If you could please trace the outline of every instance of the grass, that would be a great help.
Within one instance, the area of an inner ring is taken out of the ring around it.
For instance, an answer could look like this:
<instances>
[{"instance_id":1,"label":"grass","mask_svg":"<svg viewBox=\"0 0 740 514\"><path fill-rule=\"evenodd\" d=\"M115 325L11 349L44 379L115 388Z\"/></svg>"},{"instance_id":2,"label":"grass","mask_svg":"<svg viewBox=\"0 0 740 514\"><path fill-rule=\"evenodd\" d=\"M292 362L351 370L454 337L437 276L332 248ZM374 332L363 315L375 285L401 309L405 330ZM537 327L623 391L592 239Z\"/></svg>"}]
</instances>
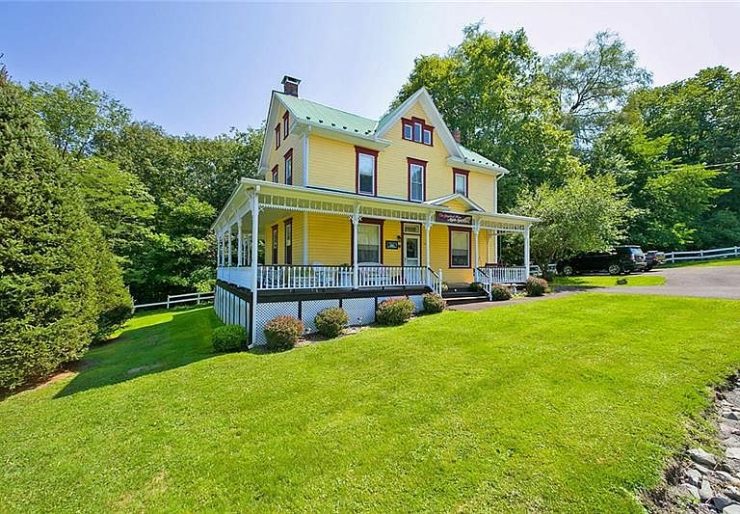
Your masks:
<instances>
[{"instance_id":1,"label":"grass","mask_svg":"<svg viewBox=\"0 0 740 514\"><path fill-rule=\"evenodd\" d=\"M558 286L597 287L630 286L657 286L665 284L665 277L657 274L639 274L641 275L619 276L572 276L568 277L564 276L557 276L554 278L553 285ZM617 281L621 279L628 282L625 284L618 284Z\"/></svg>"},{"instance_id":2,"label":"grass","mask_svg":"<svg viewBox=\"0 0 740 514\"><path fill-rule=\"evenodd\" d=\"M672 263L667 263L660 266L666 268L683 267L691 266L704 267L727 266L740 266L740 258L725 258L723 259L705 261L687 261Z\"/></svg>"},{"instance_id":3,"label":"grass","mask_svg":"<svg viewBox=\"0 0 740 514\"><path fill-rule=\"evenodd\" d=\"M641 512L636 492L656 485L665 459L688 443L687 423L707 408L710 388L740 366L740 311L737 301L585 293L542 302L533 302L476 312L450 312L418 318L401 327L366 330L359 334L278 354L241 353L216 356L210 353L208 333L217 322L210 308L137 316L117 342L92 350L81 373L11 397L0 403L0 512L75 511L84 512L193 511L286 512L290 511Z\"/></svg>"}]
</instances>

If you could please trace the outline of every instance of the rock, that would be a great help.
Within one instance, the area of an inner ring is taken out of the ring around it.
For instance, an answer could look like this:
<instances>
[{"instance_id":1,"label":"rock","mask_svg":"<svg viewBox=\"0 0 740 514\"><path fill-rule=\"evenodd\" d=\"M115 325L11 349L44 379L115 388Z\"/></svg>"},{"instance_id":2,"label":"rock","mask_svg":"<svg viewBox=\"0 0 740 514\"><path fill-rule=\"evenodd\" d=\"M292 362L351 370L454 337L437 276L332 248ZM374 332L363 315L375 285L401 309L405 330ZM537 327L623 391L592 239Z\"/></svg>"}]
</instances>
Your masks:
<instances>
[{"instance_id":1,"label":"rock","mask_svg":"<svg viewBox=\"0 0 740 514\"><path fill-rule=\"evenodd\" d=\"M722 510L722 514L740 514L740 505L738 504L733 504L728 506L727 506Z\"/></svg>"},{"instance_id":2,"label":"rock","mask_svg":"<svg viewBox=\"0 0 740 514\"><path fill-rule=\"evenodd\" d=\"M712 502L716 509L722 511L726 507L733 504L733 501L727 497L722 495L717 495L712 498Z\"/></svg>"},{"instance_id":3,"label":"rock","mask_svg":"<svg viewBox=\"0 0 740 514\"><path fill-rule=\"evenodd\" d=\"M737 488L733 486L726 486L723 490L723 491L728 497L737 502L740 502L740 490Z\"/></svg>"},{"instance_id":4,"label":"rock","mask_svg":"<svg viewBox=\"0 0 740 514\"><path fill-rule=\"evenodd\" d=\"M700 499L699 493L699 489L697 487L687 483L681 483L678 487L683 495L688 495L696 499Z\"/></svg>"},{"instance_id":5,"label":"rock","mask_svg":"<svg viewBox=\"0 0 740 514\"><path fill-rule=\"evenodd\" d=\"M710 475L713 471L713 470L705 466L695 463L692 462L692 467L704 475Z\"/></svg>"},{"instance_id":6,"label":"rock","mask_svg":"<svg viewBox=\"0 0 740 514\"><path fill-rule=\"evenodd\" d=\"M691 469L687 470L686 475L688 482L692 485L698 487L701 485L702 479L702 473L696 469Z\"/></svg>"},{"instance_id":7,"label":"rock","mask_svg":"<svg viewBox=\"0 0 740 514\"><path fill-rule=\"evenodd\" d=\"M740 438L736 435L733 434L729 436L725 438L724 438L720 441L723 446L728 447L740 447Z\"/></svg>"},{"instance_id":8,"label":"rock","mask_svg":"<svg viewBox=\"0 0 740 514\"><path fill-rule=\"evenodd\" d=\"M699 490L699 496L700 500L704 501L708 501L714 496L714 492L709 481L705 479L706 480L702 480L700 489Z\"/></svg>"},{"instance_id":9,"label":"rock","mask_svg":"<svg viewBox=\"0 0 740 514\"><path fill-rule=\"evenodd\" d=\"M738 421L740 420L740 414L739 416L737 412L731 411L724 415L724 417L731 420Z\"/></svg>"},{"instance_id":10,"label":"rock","mask_svg":"<svg viewBox=\"0 0 740 514\"><path fill-rule=\"evenodd\" d=\"M714 474L720 481L731 484L740 483L740 481L736 477L729 473L725 471L718 470Z\"/></svg>"},{"instance_id":11,"label":"rock","mask_svg":"<svg viewBox=\"0 0 740 514\"><path fill-rule=\"evenodd\" d=\"M691 459L695 462L713 468L716 466L717 462L715 456L709 453L702 449L698 448L688 450L688 454Z\"/></svg>"},{"instance_id":12,"label":"rock","mask_svg":"<svg viewBox=\"0 0 740 514\"><path fill-rule=\"evenodd\" d=\"M740 447L728 447L726 451L726 457L730 459L740 460Z\"/></svg>"}]
</instances>

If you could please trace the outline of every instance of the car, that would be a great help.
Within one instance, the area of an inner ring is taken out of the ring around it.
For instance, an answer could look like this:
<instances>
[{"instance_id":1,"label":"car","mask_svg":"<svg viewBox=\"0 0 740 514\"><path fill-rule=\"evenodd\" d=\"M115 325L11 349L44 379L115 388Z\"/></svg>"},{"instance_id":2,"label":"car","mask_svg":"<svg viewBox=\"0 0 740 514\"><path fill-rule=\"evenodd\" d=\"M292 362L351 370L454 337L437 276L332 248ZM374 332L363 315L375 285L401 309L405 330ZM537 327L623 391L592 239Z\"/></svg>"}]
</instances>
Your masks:
<instances>
[{"instance_id":1,"label":"car","mask_svg":"<svg viewBox=\"0 0 740 514\"><path fill-rule=\"evenodd\" d=\"M663 264L665 261L665 256L664 252L654 251L645 252L645 257L646 265L645 269L648 271L658 266Z\"/></svg>"},{"instance_id":2,"label":"car","mask_svg":"<svg viewBox=\"0 0 740 514\"><path fill-rule=\"evenodd\" d=\"M618 275L622 273L630 273L634 271L643 271L646 267L645 256L642 250L639 246L630 245L616 246L611 252L592 252L581 254L569 259L564 259L558 262L556 268L558 273L568 276L586 272L607 272L612 275Z\"/></svg>"}]
</instances>

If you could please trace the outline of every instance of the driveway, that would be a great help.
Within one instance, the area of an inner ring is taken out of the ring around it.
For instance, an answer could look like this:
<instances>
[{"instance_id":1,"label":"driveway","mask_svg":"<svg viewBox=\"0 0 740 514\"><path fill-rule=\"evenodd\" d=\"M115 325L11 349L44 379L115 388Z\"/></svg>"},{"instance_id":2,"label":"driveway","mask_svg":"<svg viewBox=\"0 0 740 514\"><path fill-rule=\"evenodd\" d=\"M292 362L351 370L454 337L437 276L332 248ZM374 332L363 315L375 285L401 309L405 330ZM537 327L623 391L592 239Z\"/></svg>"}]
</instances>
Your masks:
<instances>
[{"instance_id":1,"label":"driveway","mask_svg":"<svg viewBox=\"0 0 740 514\"><path fill-rule=\"evenodd\" d=\"M652 271L666 277L666 284L662 286L624 287L614 287L597 289L601 292L615 292L629 294L652 294L678 296L711 297L721 298L740 299L740 266L717 266L715 267L696 267L670 268Z\"/></svg>"}]
</instances>

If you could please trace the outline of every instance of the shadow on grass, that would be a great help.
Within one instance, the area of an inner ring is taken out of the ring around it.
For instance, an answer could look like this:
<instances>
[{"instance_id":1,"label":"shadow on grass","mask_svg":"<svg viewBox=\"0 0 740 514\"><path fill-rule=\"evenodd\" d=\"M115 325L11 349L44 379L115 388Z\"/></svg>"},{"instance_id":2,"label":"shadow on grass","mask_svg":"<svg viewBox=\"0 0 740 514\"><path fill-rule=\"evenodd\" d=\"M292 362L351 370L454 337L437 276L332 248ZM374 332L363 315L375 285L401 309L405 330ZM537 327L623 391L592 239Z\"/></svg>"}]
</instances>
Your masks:
<instances>
[{"instance_id":1,"label":"shadow on grass","mask_svg":"<svg viewBox=\"0 0 740 514\"><path fill-rule=\"evenodd\" d=\"M92 348L80 365L78 375L57 394L56 398L67 396L83 391L124 382L132 379L173 369L216 356L212 349L210 337L211 330L220 324L211 306L181 311L150 312L133 318L122 333L116 340L101 346Z\"/></svg>"}]
</instances>

